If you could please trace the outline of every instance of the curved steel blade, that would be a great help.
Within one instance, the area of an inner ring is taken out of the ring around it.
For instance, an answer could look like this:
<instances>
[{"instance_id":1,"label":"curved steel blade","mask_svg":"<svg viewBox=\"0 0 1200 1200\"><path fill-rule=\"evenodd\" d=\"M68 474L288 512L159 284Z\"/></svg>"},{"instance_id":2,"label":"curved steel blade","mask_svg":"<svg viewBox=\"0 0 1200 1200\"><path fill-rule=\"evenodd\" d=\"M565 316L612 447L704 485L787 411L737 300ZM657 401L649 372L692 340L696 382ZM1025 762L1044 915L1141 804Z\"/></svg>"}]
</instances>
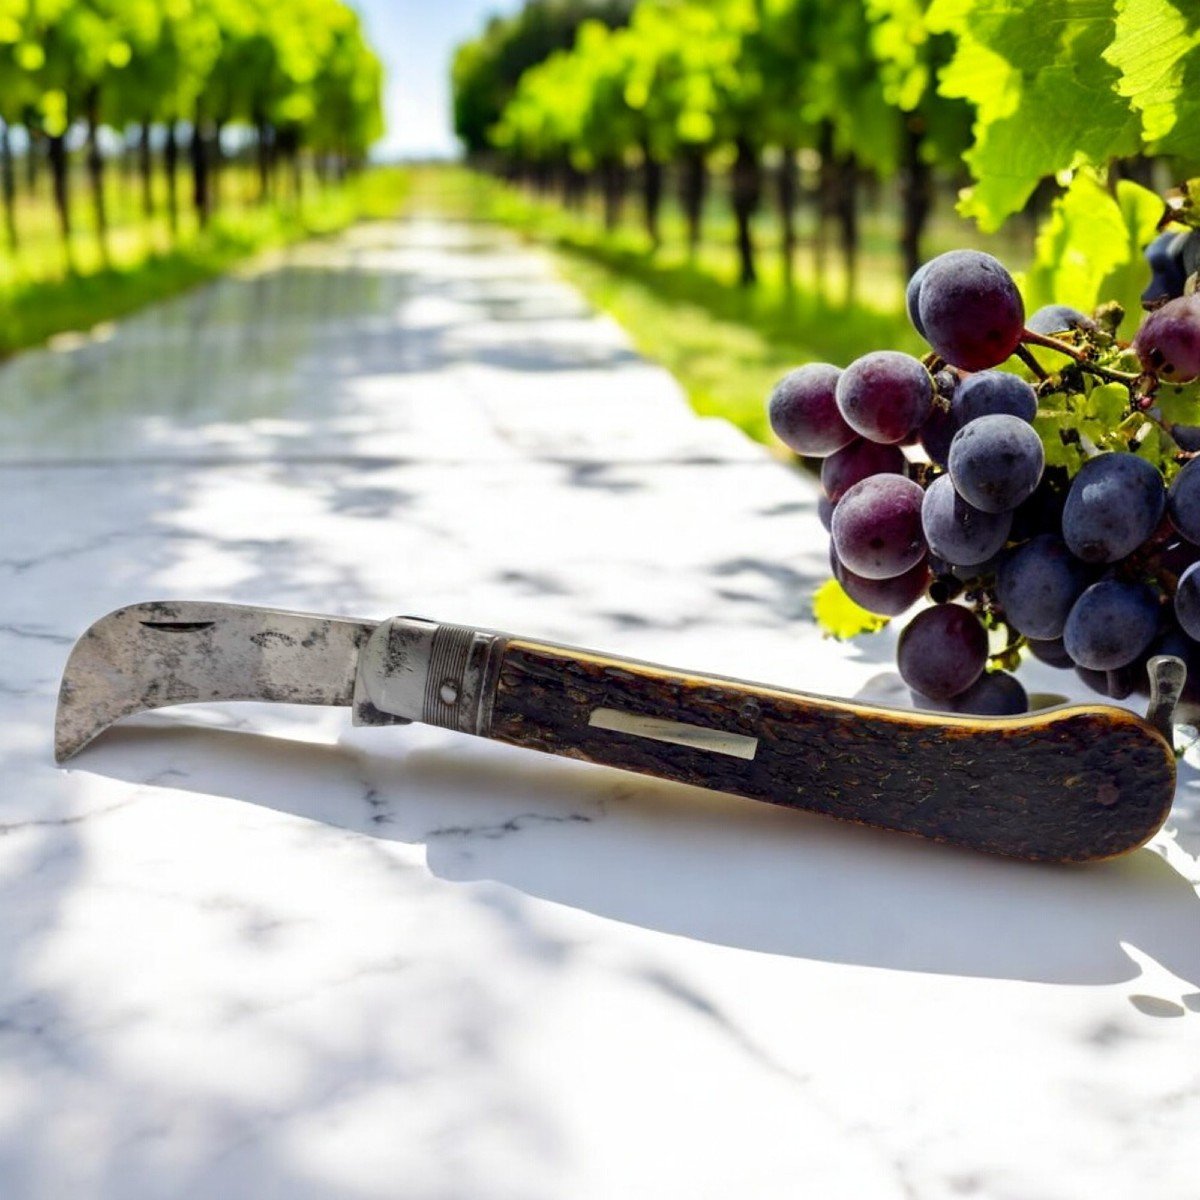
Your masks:
<instances>
[{"instance_id":1,"label":"curved steel blade","mask_svg":"<svg viewBox=\"0 0 1200 1200\"><path fill-rule=\"evenodd\" d=\"M98 620L77 642L68 659L59 691L54 752L58 763L68 759L120 718L155 708L184 703L237 700L347 706L352 705L358 654L378 622L219 603L166 601L145 603L119 609Z\"/></svg>"}]
</instances>

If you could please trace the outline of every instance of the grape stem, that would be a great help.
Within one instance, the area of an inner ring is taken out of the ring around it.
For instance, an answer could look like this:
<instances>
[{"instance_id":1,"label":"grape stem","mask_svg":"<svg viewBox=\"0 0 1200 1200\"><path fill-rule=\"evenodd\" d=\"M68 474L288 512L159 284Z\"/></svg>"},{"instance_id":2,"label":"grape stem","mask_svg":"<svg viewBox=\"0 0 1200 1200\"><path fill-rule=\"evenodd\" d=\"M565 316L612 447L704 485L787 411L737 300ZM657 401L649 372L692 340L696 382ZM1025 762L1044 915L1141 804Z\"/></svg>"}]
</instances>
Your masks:
<instances>
[{"instance_id":1,"label":"grape stem","mask_svg":"<svg viewBox=\"0 0 1200 1200\"><path fill-rule=\"evenodd\" d=\"M1021 360L1034 374L1041 382L1050 377L1035 357L1029 350L1027 346L1019 344L1016 350L1016 354Z\"/></svg>"},{"instance_id":2,"label":"grape stem","mask_svg":"<svg viewBox=\"0 0 1200 1200\"><path fill-rule=\"evenodd\" d=\"M1023 361L1029 362L1022 350L1028 353L1026 348L1028 344L1038 345L1058 352L1070 358L1083 370L1108 380L1120 383L1132 388L1140 378L1138 374L1127 372L1116 371L1093 362L1079 349L1061 340L1025 329L1021 336L1021 344L1017 352Z\"/></svg>"}]
</instances>

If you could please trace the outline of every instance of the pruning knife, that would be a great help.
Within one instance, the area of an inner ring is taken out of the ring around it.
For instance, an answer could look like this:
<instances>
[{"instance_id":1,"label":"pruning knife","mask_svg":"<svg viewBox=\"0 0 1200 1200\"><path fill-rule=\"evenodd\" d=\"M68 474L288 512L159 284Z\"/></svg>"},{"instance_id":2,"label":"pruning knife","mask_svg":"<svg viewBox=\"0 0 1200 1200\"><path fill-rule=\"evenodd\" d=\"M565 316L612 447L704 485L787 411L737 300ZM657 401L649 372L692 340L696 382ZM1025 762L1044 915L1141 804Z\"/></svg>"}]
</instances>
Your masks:
<instances>
[{"instance_id":1,"label":"pruning knife","mask_svg":"<svg viewBox=\"0 0 1200 1200\"><path fill-rule=\"evenodd\" d=\"M1186 677L1183 661L1166 655L1150 660L1151 698L1148 718L1105 704L1064 705L1012 718L961 717L891 708L671 668L484 629L407 616L372 621L221 603L158 601L123 607L96 621L75 644L66 665L58 702L55 749L59 763L70 759L114 722L142 711L195 702L258 701L350 707L356 725L402 725L414 722L996 854L1041 861L1082 861L1114 857L1145 843L1164 824L1176 785L1170 721Z\"/></svg>"}]
</instances>

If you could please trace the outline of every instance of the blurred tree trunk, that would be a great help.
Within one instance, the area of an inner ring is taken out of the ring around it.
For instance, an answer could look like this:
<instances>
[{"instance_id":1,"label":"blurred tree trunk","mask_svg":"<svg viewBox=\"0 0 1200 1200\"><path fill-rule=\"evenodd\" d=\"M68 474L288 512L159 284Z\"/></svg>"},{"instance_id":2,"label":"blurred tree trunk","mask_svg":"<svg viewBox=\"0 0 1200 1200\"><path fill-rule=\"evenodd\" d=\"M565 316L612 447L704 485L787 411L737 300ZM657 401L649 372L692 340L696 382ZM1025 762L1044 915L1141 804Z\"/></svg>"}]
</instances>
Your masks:
<instances>
[{"instance_id":1,"label":"blurred tree trunk","mask_svg":"<svg viewBox=\"0 0 1200 1200\"><path fill-rule=\"evenodd\" d=\"M689 258L694 259L698 251L702 233L703 210L707 195L708 177L705 151L699 147L693 147L684 153L680 183L680 200L686 220Z\"/></svg>"},{"instance_id":2,"label":"blurred tree trunk","mask_svg":"<svg viewBox=\"0 0 1200 1200\"><path fill-rule=\"evenodd\" d=\"M259 203L266 203L270 196L271 138L270 126L264 117L260 116L255 121L256 139L256 159L259 182Z\"/></svg>"},{"instance_id":3,"label":"blurred tree trunk","mask_svg":"<svg viewBox=\"0 0 1200 1200\"><path fill-rule=\"evenodd\" d=\"M10 124L6 121L0 124L0 189L3 199L7 239L10 250L15 255L18 250L18 234L15 207L15 172L10 135Z\"/></svg>"},{"instance_id":4,"label":"blurred tree trunk","mask_svg":"<svg viewBox=\"0 0 1200 1200\"><path fill-rule=\"evenodd\" d=\"M23 108L22 124L27 136L27 143L25 159L25 183L28 194L32 196L38 191L40 158L43 134L39 123L37 109L30 105Z\"/></svg>"},{"instance_id":5,"label":"blurred tree trunk","mask_svg":"<svg viewBox=\"0 0 1200 1200\"><path fill-rule=\"evenodd\" d=\"M71 221L68 170L68 161L64 133L47 137L47 150L52 182L54 201L62 239L66 265L69 272L74 273L74 265L71 241L72 230Z\"/></svg>"},{"instance_id":6,"label":"blurred tree trunk","mask_svg":"<svg viewBox=\"0 0 1200 1200\"><path fill-rule=\"evenodd\" d=\"M784 287L790 292L794 287L796 238L795 213L799 192L799 181L795 147L786 144L782 149L782 155L778 170L777 193L781 226L781 252Z\"/></svg>"},{"instance_id":7,"label":"blurred tree trunk","mask_svg":"<svg viewBox=\"0 0 1200 1200\"><path fill-rule=\"evenodd\" d=\"M643 206L645 226L654 251L661 245L660 228L660 215L663 187L663 165L653 156L648 145L643 144L643 179Z\"/></svg>"},{"instance_id":8,"label":"blurred tree trunk","mask_svg":"<svg viewBox=\"0 0 1200 1200\"><path fill-rule=\"evenodd\" d=\"M104 161L99 142L99 88L93 87L88 92L85 104L87 129L86 162L91 189L96 227L96 236L102 260L105 265L109 265L108 220L105 194Z\"/></svg>"},{"instance_id":9,"label":"blurred tree trunk","mask_svg":"<svg viewBox=\"0 0 1200 1200\"><path fill-rule=\"evenodd\" d=\"M204 120L201 114L197 111L192 127L189 150L192 170L193 194L193 203L199 224L202 229L207 227L210 214L210 196L207 146L203 130Z\"/></svg>"},{"instance_id":10,"label":"blurred tree trunk","mask_svg":"<svg viewBox=\"0 0 1200 1200\"><path fill-rule=\"evenodd\" d=\"M837 188L833 130L831 123L823 122L818 130L817 147L819 162L814 200L815 224L813 247L814 276L819 294L825 292L827 275L827 253L830 219L836 208L836 194Z\"/></svg>"},{"instance_id":11,"label":"blurred tree trunk","mask_svg":"<svg viewBox=\"0 0 1200 1200\"><path fill-rule=\"evenodd\" d=\"M837 212L845 277L845 299L848 304L853 301L857 293L857 285L859 246L858 195L859 174L857 164L852 154L839 158L837 166Z\"/></svg>"},{"instance_id":12,"label":"blurred tree trunk","mask_svg":"<svg viewBox=\"0 0 1200 1200\"><path fill-rule=\"evenodd\" d=\"M172 239L178 236L178 203L177 174L179 152L175 120L167 120L163 153L166 179L168 219Z\"/></svg>"},{"instance_id":13,"label":"blurred tree trunk","mask_svg":"<svg viewBox=\"0 0 1200 1200\"><path fill-rule=\"evenodd\" d=\"M602 168L603 218L605 230L612 233L620 224L624 204L627 181L627 171L624 163L617 159L609 158Z\"/></svg>"},{"instance_id":14,"label":"blurred tree trunk","mask_svg":"<svg viewBox=\"0 0 1200 1200\"><path fill-rule=\"evenodd\" d=\"M900 246L906 280L912 277L922 262L921 241L933 204L932 171L921 152L924 139L924 123L915 113L907 118L904 136L902 173L901 177L902 219Z\"/></svg>"},{"instance_id":15,"label":"blurred tree trunk","mask_svg":"<svg viewBox=\"0 0 1200 1200\"><path fill-rule=\"evenodd\" d=\"M153 192L152 160L151 155L151 120L147 117L141 122L138 146L138 164L141 187L142 210L146 218L152 218L155 210Z\"/></svg>"},{"instance_id":16,"label":"blurred tree trunk","mask_svg":"<svg viewBox=\"0 0 1200 1200\"><path fill-rule=\"evenodd\" d=\"M740 137L735 141L736 155L731 176L731 200L736 222L739 263L739 281L742 286L751 286L757 282L752 222L761 201L761 160L757 149L746 137Z\"/></svg>"},{"instance_id":17,"label":"blurred tree trunk","mask_svg":"<svg viewBox=\"0 0 1200 1200\"><path fill-rule=\"evenodd\" d=\"M225 124L225 119L218 119L213 124L208 143L209 207L211 212L220 211L222 198L222 171L224 164L222 141L222 134Z\"/></svg>"}]
</instances>

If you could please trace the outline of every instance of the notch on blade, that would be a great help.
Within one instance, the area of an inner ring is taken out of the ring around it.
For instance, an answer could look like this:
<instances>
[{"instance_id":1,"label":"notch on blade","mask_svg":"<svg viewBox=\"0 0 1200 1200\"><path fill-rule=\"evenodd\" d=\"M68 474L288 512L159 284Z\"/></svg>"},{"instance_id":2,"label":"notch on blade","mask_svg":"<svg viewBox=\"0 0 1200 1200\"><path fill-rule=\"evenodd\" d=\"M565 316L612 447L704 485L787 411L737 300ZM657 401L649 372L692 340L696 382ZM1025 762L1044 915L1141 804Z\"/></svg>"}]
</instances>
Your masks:
<instances>
[{"instance_id":1,"label":"notch on blade","mask_svg":"<svg viewBox=\"0 0 1200 1200\"><path fill-rule=\"evenodd\" d=\"M55 755L58 762L66 761L117 720L136 713L175 704L235 700L345 706L352 704L358 654L378 622L228 604L197 602L150 602L119 609L96 621L78 641L69 657L60 689L56 722Z\"/></svg>"}]
</instances>

